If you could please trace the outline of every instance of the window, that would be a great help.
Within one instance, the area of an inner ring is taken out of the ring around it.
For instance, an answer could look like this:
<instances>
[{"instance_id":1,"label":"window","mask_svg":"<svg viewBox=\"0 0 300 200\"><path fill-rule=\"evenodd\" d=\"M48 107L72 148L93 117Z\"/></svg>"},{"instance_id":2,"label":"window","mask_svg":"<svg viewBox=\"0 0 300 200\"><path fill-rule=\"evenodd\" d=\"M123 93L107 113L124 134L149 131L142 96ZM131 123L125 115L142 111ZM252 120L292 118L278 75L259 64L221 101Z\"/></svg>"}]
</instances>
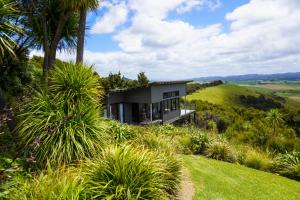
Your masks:
<instances>
[{"instance_id":1,"label":"window","mask_svg":"<svg viewBox=\"0 0 300 200\"><path fill-rule=\"evenodd\" d=\"M171 92L167 92L163 93L163 99L165 99L177 97L179 96L179 91L173 91Z\"/></svg>"},{"instance_id":2,"label":"window","mask_svg":"<svg viewBox=\"0 0 300 200\"><path fill-rule=\"evenodd\" d=\"M174 98L172 99L168 99L163 101L163 105L164 107L163 106L164 113L168 113L168 112L180 109L179 98Z\"/></svg>"},{"instance_id":3,"label":"window","mask_svg":"<svg viewBox=\"0 0 300 200\"><path fill-rule=\"evenodd\" d=\"M161 104L160 102L158 103L153 103L152 108L152 112L153 110L152 116L153 120L161 119Z\"/></svg>"}]
</instances>

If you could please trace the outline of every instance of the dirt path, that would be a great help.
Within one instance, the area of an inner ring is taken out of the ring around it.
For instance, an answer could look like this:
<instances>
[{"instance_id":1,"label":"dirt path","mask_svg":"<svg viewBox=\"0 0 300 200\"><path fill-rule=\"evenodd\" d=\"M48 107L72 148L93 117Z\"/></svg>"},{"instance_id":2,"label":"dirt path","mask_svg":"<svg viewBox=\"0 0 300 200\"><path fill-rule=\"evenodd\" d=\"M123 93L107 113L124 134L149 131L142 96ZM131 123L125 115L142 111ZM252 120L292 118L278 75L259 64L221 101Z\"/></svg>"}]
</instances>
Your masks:
<instances>
[{"instance_id":1,"label":"dirt path","mask_svg":"<svg viewBox=\"0 0 300 200\"><path fill-rule=\"evenodd\" d=\"M193 184L190 178L190 174L188 170L189 169L183 168L182 171L182 175L181 190L179 191L177 199L180 200L192 200L195 192Z\"/></svg>"}]
</instances>

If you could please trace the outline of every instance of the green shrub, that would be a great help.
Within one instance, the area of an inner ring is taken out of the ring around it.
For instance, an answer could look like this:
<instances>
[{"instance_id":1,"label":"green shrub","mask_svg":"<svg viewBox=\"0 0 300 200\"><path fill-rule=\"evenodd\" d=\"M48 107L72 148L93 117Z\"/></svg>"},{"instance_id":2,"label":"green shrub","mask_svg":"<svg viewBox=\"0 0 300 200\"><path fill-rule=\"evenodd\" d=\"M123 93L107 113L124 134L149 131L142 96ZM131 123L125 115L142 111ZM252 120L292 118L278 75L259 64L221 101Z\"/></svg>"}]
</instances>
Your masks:
<instances>
[{"instance_id":1,"label":"green shrub","mask_svg":"<svg viewBox=\"0 0 300 200\"><path fill-rule=\"evenodd\" d=\"M300 152L289 152L291 153L280 154L277 158L276 156L274 164L273 168L273 171L282 175L285 176L298 180L300 180Z\"/></svg>"},{"instance_id":2,"label":"green shrub","mask_svg":"<svg viewBox=\"0 0 300 200\"><path fill-rule=\"evenodd\" d=\"M181 161L180 163L178 159L175 154L157 152L156 155L156 156L160 158L160 163L161 167L159 166L162 170L163 168L163 176L164 188L167 193L173 196L178 192L179 187L181 179Z\"/></svg>"},{"instance_id":3,"label":"green shrub","mask_svg":"<svg viewBox=\"0 0 300 200\"><path fill-rule=\"evenodd\" d=\"M215 121L211 120L209 120L207 124L208 125L208 129L213 132L215 133L219 131L218 130L217 123Z\"/></svg>"},{"instance_id":4,"label":"green shrub","mask_svg":"<svg viewBox=\"0 0 300 200\"><path fill-rule=\"evenodd\" d=\"M248 167L260 170L268 171L270 169L272 162L272 161L265 153L256 151L257 150L249 150L245 152L244 153L244 158L243 162L240 163Z\"/></svg>"},{"instance_id":5,"label":"green shrub","mask_svg":"<svg viewBox=\"0 0 300 200\"><path fill-rule=\"evenodd\" d=\"M191 147L191 142L192 140L190 135L182 135L184 136L179 136L176 138L180 144L181 148L182 146L181 151L181 153L186 154L193 154L194 152L192 151L190 145Z\"/></svg>"},{"instance_id":6,"label":"green shrub","mask_svg":"<svg viewBox=\"0 0 300 200\"><path fill-rule=\"evenodd\" d=\"M170 159L170 156L162 157L164 156L159 156L148 151L137 148L134 148L130 146L116 146L114 147L109 147L103 150L99 157L94 160L87 161L84 166L85 171L86 187L88 192L89 198L108 199L162 199L166 198L168 193L171 194L176 191L178 179L178 165L177 161Z\"/></svg>"},{"instance_id":7,"label":"green shrub","mask_svg":"<svg viewBox=\"0 0 300 200\"><path fill-rule=\"evenodd\" d=\"M81 159L87 156L91 156L97 149L98 145L102 140L99 124L100 117L98 100L99 96L98 78L94 74L93 70L81 64L77 65L62 63L54 68L49 78L49 89L45 90L37 91L29 102L24 105L19 116L18 132L27 149L32 152L36 160L40 163L45 164L48 159L52 165L67 163Z\"/></svg>"},{"instance_id":8,"label":"green shrub","mask_svg":"<svg viewBox=\"0 0 300 200\"><path fill-rule=\"evenodd\" d=\"M106 131L109 136L113 138L113 140L117 143L121 143L134 138L136 134L135 133L134 131L129 125L120 123L116 121L109 121L108 126L108 127L106 130Z\"/></svg>"},{"instance_id":9,"label":"green shrub","mask_svg":"<svg viewBox=\"0 0 300 200\"><path fill-rule=\"evenodd\" d=\"M151 132L147 132L140 132L140 136L135 140L131 143L133 143L133 145L137 145L142 146L146 148L151 150L163 152L168 153L181 153L181 146L177 139L174 137L173 137L166 135L158 134Z\"/></svg>"},{"instance_id":10,"label":"green shrub","mask_svg":"<svg viewBox=\"0 0 300 200\"><path fill-rule=\"evenodd\" d=\"M236 159L234 154L231 148L227 143L222 141L218 141L211 144L205 152L205 155L210 158L217 159L215 160L220 160L230 162L235 162Z\"/></svg>"},{"instance_id":11,"label":"green shrub","mask_svg":"<svg viewBox=\"0 0 300 200\"><path fill-rule=\"evenodd\" d=\"M149 130L150 128L151 132L155 132L156 134L160 134L165 135L172 136L176 135L178 130L177 129L176 127L170 124L166 124L162 125L155 125L149 126Z\"/></svg>"},{"instance_id":12,"label":"green shrub","mask_svg":"<svg viewBox=\"0 0 300 200\"><path fill-rule=\"evenodd\" d=\"M300 141L296 139L298 138L287 138L280 136L276 136L278 137L274 137L270 138L267 144L267 147L271 150L276 151L274 152L281 153L290 152L297 149L298 147L297 141L298 142Z\"/></svg>"},{"instance_id":13,"label":"green shrub","mask_svg":"<svg viewBox=\"0 0 300 200\"><path fill-rule=\"evenodd\" d=\"M31 175L28 177L21 176L15 177L12 181L8 183L10 186L8 193L5 197L12 200L27 199L37 200L44 199L56 199L60 200L71 199L83 199L80 197L84 197L84 189L82 179L78 174L78 170L62 167L61 168L54 170L50 168L41 172L37 175Z\"/></svg>"},{"instance_id":14,"label":"green shrub","mask_svg":"<svg viewBox=\"0 0 300 200\"><path fill-rule=\"evenodd\" d=\"M207 133L201 133L197 132L193 134L192 133L189 145L189 149L195 154L200 154L204 153L211 144L212 143L212 139L209 137Z\"/></svg>"}]
</instances>

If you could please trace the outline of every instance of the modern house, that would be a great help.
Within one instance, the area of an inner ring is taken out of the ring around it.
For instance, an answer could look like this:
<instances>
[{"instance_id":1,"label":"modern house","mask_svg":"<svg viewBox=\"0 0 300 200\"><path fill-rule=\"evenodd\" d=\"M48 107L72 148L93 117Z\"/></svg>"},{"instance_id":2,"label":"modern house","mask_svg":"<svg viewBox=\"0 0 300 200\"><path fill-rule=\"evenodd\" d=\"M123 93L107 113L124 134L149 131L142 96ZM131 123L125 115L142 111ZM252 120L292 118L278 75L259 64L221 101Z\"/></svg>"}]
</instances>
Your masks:
<instances>
[{"instance_id":1,"label":"modern house","mask_svg":"<svg viewBox=\"0 0 300 200\"><path fill-rule=\"evenodd\" d=\"M186 84L192 81L165 81L163 82L151 82L146 86L134 88L126 89L118 89L110 91L108 98L108 112L107 114L109 118L121 121L122 122L132 124L141 124L162 123L160 124L171 123L189 117L195 113L195 110L187 109L186 94ZM180 98L184 96L184 102L181 107Z\"/></svg>"}]
</instances>

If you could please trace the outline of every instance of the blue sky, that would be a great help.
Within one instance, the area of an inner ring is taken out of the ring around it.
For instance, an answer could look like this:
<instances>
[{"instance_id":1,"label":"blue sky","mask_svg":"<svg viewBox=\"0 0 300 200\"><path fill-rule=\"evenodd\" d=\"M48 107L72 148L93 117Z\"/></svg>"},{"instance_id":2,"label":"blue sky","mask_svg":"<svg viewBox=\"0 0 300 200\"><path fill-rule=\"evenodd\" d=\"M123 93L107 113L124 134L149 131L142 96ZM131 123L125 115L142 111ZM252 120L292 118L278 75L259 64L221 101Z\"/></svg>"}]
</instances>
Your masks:
<instances>
[{"instance_id":1,"label":"blue sky","mask_svg":"<svg viewBox=\"0 0 300 200\"><path fill-rule=\"evenodd\" d=\"M189 23L197 27L207 26L211 24L222 23L225 31L228 30L229 24L225 17L227 13L232 12L236 8L250 1L248 0L220 0L221 5L216 10L212 10L206 7L200 9L196 9L186 13L179 15L174 11L168 14L167 20L181 20L185 22ZM86 40L86 49L92 51L96 51L107 52L120 50L117 43L112 38L115 33L109 33L105 34L101 34L97 35L92 34L88 34ZM95 22L97 17L104 16L108 9L105 8L97 10L96 12L91 12L89 18L87 22L89 29ZM129 20L121 27L123 28L129 26L131 20ZM129 14L132 16L132 13Z\"/></svg>"},{"instance_id":2,"label":"blue sky","mask_svg":"<svg viewBox=\"0 0 300 200\"><path fill-rule=\"evenodd\" d=\"M89 13L88 20L88 27L84 57L87 64L92 64L100 75L106 76L110 72L116 72L121 71L126 77L135 78L137 73L143 71L153 80L187 79L195 77L232 75L254 73L265 73L263 74L300 71L300 0L294 0L156 0L107 0L102 2L97 11ZM74 52L64 52L57 54L59 58L66 60L74 59Z\"/></svg>"}]
</instances>

